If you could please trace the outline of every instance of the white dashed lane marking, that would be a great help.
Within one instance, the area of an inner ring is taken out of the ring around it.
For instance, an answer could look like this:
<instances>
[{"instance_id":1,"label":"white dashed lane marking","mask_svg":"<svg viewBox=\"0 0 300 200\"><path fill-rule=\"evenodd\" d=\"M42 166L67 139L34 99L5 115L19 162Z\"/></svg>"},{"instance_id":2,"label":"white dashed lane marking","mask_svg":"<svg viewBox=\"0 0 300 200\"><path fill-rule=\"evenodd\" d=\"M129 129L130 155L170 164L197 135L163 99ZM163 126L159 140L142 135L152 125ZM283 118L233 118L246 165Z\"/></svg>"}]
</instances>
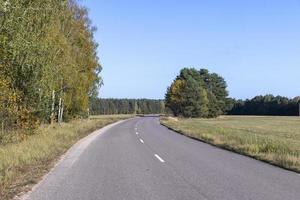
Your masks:
<instances>
[{"instance_id":1,"label":"white dashed lane marking","mask_svg":"<svg viewBox=\"0 0 300 200\"><path fill-rule=\"evenodd\" d=\"M155 156L160 162L164 163L165 162L159 155L155 154Z\"/></svg>"}]
</instances>

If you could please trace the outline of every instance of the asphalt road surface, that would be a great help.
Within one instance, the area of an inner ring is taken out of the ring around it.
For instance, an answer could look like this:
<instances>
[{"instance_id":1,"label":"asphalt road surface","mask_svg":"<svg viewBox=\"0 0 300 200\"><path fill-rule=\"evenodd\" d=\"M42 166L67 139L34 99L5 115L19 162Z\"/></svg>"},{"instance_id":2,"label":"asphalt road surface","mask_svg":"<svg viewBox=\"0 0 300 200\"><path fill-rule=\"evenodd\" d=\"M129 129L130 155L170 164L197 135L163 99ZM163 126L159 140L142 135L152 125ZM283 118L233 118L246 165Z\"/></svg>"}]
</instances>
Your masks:
<instances>
[{"instance_id":1,"label":"asphalt road surface","mask_svg":"<svg viewBox=\"0 0 300 200\"><path fill-rule=\"evenodd\" d=\"M211 146L176 133L160 125L158 117L142 117L125 121L96 134L92 137L75 146L55 168L25 199L36 200L168 200L277 200L300 200L300 175L253 159Z\"/></svg>"}]
</instances>

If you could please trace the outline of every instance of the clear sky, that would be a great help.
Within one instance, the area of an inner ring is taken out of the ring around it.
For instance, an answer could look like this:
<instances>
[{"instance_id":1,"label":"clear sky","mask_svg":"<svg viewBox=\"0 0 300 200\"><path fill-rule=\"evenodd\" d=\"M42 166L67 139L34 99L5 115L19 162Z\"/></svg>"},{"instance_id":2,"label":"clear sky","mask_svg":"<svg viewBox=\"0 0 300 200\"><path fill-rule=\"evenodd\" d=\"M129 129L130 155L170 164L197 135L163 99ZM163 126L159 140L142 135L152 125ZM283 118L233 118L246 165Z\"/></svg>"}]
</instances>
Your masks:
<instances>
[{"instance_id":1,"label":"clear sky","mask_svg":"<svg viewBox=\"0 0 300 200\"><path fill-rule=\"evenodd\" d=\"M256 95L269 93L291 97L300 95L300 0L165 0L86 0L82 2L89 9L92 22L98 29L94 37L99 44L98 52L103 69L101 74L105 84L100 90L100 97L129 98L163 98L167 87L183 67L206 68L223 76L227 82L230 96L236 98L250 98Z\"/></svg>"}]
</instances>

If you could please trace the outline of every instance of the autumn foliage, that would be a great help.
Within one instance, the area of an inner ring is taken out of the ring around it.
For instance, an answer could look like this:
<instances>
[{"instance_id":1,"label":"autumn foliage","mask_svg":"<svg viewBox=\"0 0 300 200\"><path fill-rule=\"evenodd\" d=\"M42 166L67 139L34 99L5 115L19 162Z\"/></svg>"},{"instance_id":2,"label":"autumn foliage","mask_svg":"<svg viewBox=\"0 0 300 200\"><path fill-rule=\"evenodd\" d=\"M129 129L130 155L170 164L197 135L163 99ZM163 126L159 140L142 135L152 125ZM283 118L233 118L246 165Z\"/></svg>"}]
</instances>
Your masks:
<instances>
[{"instance_id":1,"label":"autumn foliage","mask_svg":"<svg viewBox=\"0 0 300 200\"><path fill-rule=\"evenodd\" d=\"M61 112L64 119L72 118L86 113L89 105L89 96L95 94L97 86L102 82L98 75L101 70L96 53L97 45L93 38L93 34L95 30L91 25L88 15L87 10L74 1L60 0L37 1L25 0L0 0L0 112L1 131L15 127L32 130L39 122L49 122L52 115L54 122L58 117L58 109Z\"/></svg>"}]
</instances>

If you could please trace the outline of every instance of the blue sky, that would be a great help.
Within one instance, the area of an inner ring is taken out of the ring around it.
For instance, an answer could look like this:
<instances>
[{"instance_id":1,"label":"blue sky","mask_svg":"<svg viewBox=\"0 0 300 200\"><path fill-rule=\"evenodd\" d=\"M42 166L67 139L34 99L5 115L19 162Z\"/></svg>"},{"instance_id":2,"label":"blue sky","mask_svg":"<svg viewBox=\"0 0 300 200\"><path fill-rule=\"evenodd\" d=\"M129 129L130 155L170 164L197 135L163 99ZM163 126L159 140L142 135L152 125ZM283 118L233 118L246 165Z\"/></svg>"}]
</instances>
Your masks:
<instances>
[{"instance_id":1,"label":"blue sky","mask_svg":"<svg viewBox=\"0 0 300 200\"><path fill-rule=\"evenodd\" d=\"M93 25L98 28L95 38L99 45L98 52L103 69L101 74L104 80L104 85L100 90L100 97L129 98L163 98L167 87L183 67L206 68L223 76L227 82L230 96L236 98L250 98L259 94L270 94L292 97L300 95L300 0L155 0L86 0L81 3L88 7Z\"/></svg>"}]
</instances>

